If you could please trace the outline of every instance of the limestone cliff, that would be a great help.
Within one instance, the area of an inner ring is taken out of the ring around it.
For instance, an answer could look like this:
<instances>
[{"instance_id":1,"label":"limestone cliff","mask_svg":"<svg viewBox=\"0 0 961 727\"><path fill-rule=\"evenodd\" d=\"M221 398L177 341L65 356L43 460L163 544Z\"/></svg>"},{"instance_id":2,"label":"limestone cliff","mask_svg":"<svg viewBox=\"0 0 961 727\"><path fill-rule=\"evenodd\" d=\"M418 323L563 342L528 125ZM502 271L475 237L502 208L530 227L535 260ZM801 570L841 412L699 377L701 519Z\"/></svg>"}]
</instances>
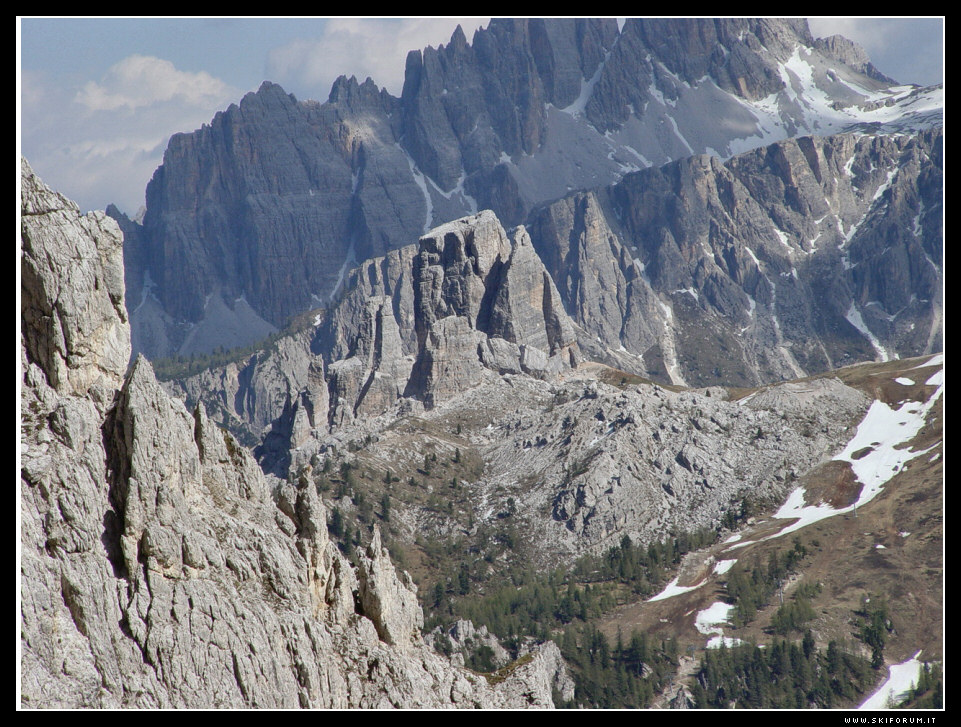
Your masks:
<instances>
[{"instance_id":1,"label":"limestone cliff","mask_svg":"<svg viewBox=\"0 0 961 727\"><path fill-rule=\"evenodd\" d=\"M273 492L252 457L198 408L191 413L161 389L147 361L139 357L127 372L130 334L125 314L120 233L100 212L82 217L75 205L46 188L23 161L22 177L21 444L21 705L25 707L549 707L557 662L554 647L546 646L497 687L426 648L420 636L421 614L411 580L395 572L376 532L356 571L327 539L327 510L315 488L285 485Z\"/></svg>"},{"instance_id":2,"label":"limestone cliff","mask_svg":"<svg viewBox=\"0 0 961 727\"><path fill-rule=\"evenodd\" d=\"M267 470L286 474L291 450L299 448L313 435L320 436L359 419L378 416L391 410L399 401L431 408L499 373L523 373L545 379L572 368L582 359L578 338L585 339L565 311L559 293L522 226L508 234L491 211L483 211L431 230L416 243L366 262L346 276L346 293L309 331L280 339L272 348L238 364L228 364L166 386L191 406L202 401L214 419L254 442L264 441L256 452Z\"/></svg>"}]
</instances>

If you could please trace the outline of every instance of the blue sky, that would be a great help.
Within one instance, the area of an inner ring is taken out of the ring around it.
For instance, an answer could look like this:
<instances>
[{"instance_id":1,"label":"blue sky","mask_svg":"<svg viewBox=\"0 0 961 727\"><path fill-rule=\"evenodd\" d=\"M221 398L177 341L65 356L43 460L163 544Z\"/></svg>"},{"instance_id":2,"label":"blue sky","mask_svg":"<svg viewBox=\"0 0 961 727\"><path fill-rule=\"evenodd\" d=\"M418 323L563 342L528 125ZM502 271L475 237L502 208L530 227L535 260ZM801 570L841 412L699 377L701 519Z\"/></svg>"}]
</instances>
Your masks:
<instances>
[{"instance_id":1,"label":"blue sky","mask_svg":"<svg viewBox=\"0 0 961 727\"><path fill-rule=\"evenodd\" d=\"M301 99L326 100L332 81L341 74L369 77L399 96L407 50L446 43L459 22L469 37L490 18L284 18L134 19L112 18L19 18L18 26L20 149L47 184L77 201L83 209L102 209L111 201L132 215L142 205L145 185L160 162L170 134L195 129L265 80L273 80ZM943 19L873 19L829 18L810 21L815 37L838 32L861 43L879 70L900 81L926 85L943 80Z\"/></svg>"}]
</instances>

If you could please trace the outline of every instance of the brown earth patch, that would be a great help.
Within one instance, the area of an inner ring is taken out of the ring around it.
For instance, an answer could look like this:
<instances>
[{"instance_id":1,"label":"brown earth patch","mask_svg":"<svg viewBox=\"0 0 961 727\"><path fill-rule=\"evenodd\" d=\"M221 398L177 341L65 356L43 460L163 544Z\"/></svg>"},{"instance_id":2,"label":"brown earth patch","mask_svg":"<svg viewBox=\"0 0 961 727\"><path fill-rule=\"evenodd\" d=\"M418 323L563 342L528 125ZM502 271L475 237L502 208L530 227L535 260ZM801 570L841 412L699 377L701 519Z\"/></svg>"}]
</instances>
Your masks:
<instances>
[{"instance_id":1,"label":"brown earth patch","mask_svg":"<svg viewBox=\"0 0 961 727\"><path fill-rule=\"evenodd\" d=\"M856 502L861 492L863 485L857 479L849 462L833 460L820 465L800 479L801 486L805 487L805 502L810 505L825 503L836 509L847 507Z\"/></svg>"}]
</instances>

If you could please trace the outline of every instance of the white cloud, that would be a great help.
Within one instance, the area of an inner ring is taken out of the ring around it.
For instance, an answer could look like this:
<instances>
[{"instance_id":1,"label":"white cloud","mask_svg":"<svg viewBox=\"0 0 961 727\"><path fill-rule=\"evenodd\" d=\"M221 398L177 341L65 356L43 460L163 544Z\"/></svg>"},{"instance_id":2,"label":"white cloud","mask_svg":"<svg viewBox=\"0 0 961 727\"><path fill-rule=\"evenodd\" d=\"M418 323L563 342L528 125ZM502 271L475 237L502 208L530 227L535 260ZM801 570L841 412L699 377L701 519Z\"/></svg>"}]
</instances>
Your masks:
<instances>
[{"instance_id":1,"label":"white cloud","mask_svg":"<svg viewBox=\"0 0 961 727\"><path fill-rule=\"evenodd\" d=\"M470 43L474 30L489 23L489 18L412 18L408 19L332 19L327 22L322 37L315 39L297 39L271 50L268 55L267 68L269 77L300 98L326 99L333 81L340 75L355 75L362 81L368 77L395 95L399 95L403 85L406 56L409 50L448 43L455 28L460 23Z\"/></svg>"},{"instance_id":2,"label":"white cloud","mask_svg":"<svg viewBox=\"0 0 961 727\"><path fill-rule=\"evenodd\" d=\"M144 188L161 161L171 134L192 131L209 121L217 111L240 98L241 92L206 72L194 73L179 70L168 60L134 54L113 65L98 83L90 81L81 86L57 83L42 73L23 73L21 97L22 121L21 138L22 152L47 184L75 201L84 209L103 209L110 201L132 216L144 202Z\"/></svg>"},{"instance_id":3,"label":"white cloud","mask_svg":"<svg viewBox=\"0 0 961 727\"><path fill-rule=\"evenodd\" d=\"M207 106L219 103L236 92L228 85L204 71L195 73L180 71L169 61L151 56L131 55L111 67L99 83L88 81L76 95L76 101L91 111L110 111L123 108L136 109L162 102L177 100L192 106Z\"/></svg>"}]
</instances>

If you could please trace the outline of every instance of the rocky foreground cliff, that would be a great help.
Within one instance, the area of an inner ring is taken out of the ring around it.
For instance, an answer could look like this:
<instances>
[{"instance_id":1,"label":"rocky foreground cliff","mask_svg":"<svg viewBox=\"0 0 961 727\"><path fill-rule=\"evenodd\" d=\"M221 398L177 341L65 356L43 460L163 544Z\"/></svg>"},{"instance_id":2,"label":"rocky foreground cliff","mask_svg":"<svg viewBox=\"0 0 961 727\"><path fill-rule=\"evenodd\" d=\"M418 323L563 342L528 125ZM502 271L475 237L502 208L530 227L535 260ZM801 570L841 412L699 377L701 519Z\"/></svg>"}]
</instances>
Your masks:
<instances>
[{"instance_id":1,"label":"rocky foreground cliff","mask_svg":"<svg viewBox=\"0 0 961 727\"><path fill-rule=\"evenodd\" d=\"M74 204L45 187L23 161L22 177L21 494L21 706L31 707L550 707L552 687L565 692L564 669L555 646L538 647L495 681L457 667L425 646L418 631L423 619L411 579L396 572L376 532L353 568L327 537L327 511L314 487L271 489L252 457L198 407L191 413L159 387L148 362L140 357L129 369L130 333L124 302L121 235L112 220L97 212L82 217Z\"/></svg>"}]
</instances>

